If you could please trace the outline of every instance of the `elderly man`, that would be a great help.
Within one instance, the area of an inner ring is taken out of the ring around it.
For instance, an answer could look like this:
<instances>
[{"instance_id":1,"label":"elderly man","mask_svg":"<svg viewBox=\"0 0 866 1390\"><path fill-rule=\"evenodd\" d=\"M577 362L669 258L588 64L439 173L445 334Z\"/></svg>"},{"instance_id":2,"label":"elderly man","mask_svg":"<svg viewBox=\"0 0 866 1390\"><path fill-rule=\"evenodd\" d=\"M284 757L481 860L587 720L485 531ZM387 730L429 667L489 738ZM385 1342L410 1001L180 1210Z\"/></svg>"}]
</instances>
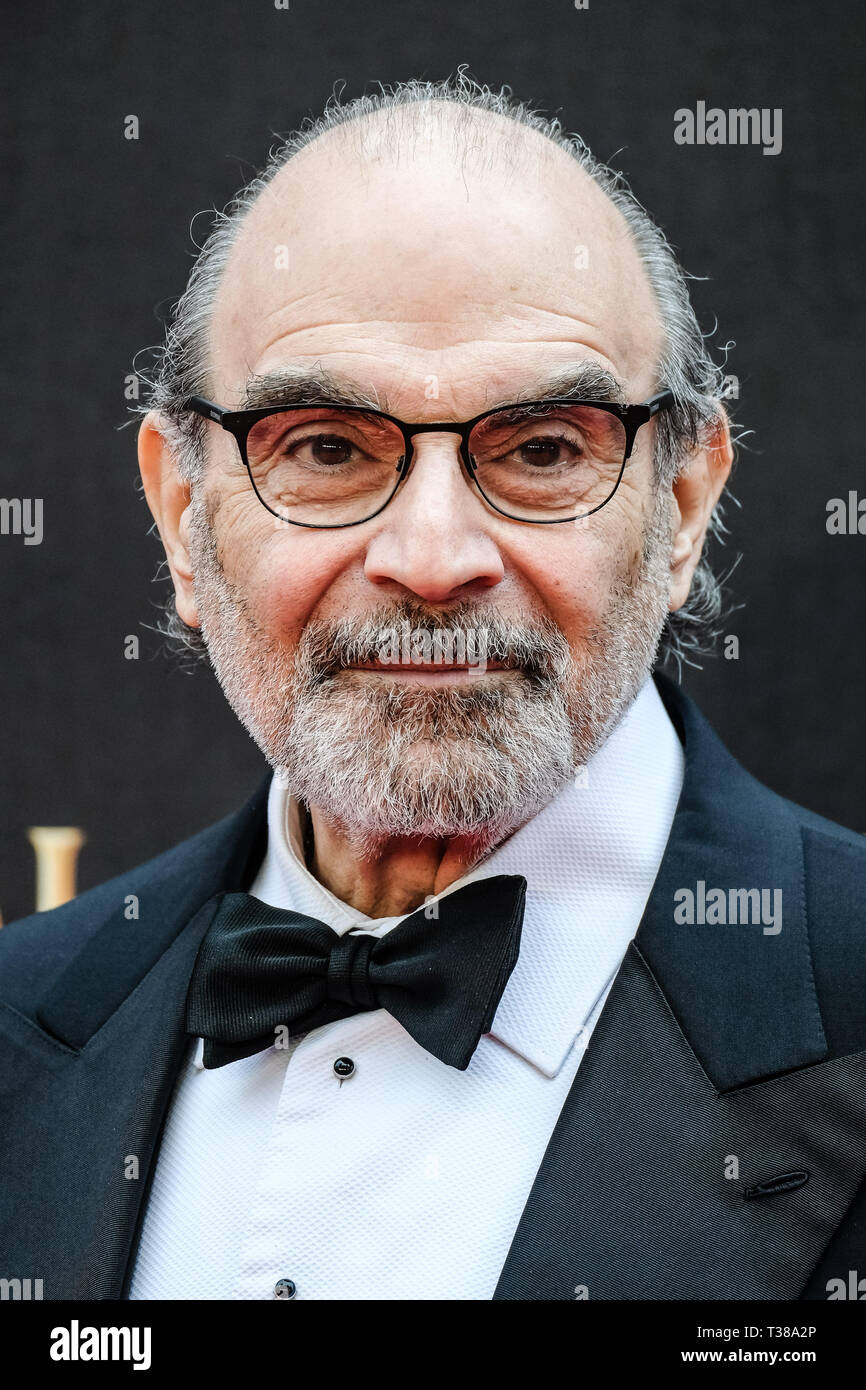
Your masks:
<instances>
[{"instance_id":1,"label":"elderly man","mask_svg":"<svg viewBox=\"0 0 866 1390\"><path fill-rule=\"evenodd\" d=\"M861 1184L866 1173L866 992L857 934L866 859L860 838L782 800L747 776L674 684L652 673L660 645L680 655L719 597L702 552L733 458L728 421L679 268L664 238L623 184L556 124L463 78L338 105L287 142L217 224L176 310L140 431L139 466L173 579L172 630L206 654L232 706L274 771L244 809L141 868L3 933L3 1273L43 1277L45 1298L551 1299L826 1298L866 1260Z\"/></svg>"}]
</instances>

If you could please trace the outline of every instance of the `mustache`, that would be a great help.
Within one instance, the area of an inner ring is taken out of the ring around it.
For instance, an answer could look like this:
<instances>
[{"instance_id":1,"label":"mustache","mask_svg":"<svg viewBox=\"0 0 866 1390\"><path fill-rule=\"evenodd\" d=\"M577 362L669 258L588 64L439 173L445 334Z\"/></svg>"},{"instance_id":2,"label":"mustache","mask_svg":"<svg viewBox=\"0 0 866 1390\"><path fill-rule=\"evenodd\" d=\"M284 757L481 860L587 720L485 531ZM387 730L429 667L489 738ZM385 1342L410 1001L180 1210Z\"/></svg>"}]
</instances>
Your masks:
<instances>
[{"instance_id":1,"label":"mustache","mask_svg":"<svg viewBox=\"0 0 866 1390\"><path fill-rule=\"evenodd\" d=\"M405 645L419 639L439 644L440 650L467 652L472 665L474 656L521 673L531 684L542 687L560 683L567 675L573 659L566 638L556 623L547 617L513 619L492 606L463 601L444 612L407 598L360 616L348 616L337 619L312 619L301 632L296 654L297 669L311 687L334 681L348 667L377 663L383 650L396 639Z\"/></svg>"}]
</instances>

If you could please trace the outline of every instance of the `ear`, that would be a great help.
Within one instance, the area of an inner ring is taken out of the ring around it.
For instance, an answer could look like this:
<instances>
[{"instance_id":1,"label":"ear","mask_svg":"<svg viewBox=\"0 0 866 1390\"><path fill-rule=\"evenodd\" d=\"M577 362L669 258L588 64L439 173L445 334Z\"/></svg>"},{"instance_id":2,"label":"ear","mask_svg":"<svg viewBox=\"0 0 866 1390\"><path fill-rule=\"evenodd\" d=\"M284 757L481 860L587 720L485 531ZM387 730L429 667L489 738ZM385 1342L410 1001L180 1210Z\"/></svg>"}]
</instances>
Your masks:
<instances>
[{"instance_id":1,"label":"ear","mask_svg":"<svg viewBox=\"0 0 866 1390\"><path fill-rule=\"evenodd\" d=\"M728 421L724 412L720 410L706 442L694 455L671 485L675 512L673 541L670 565L671 573L669 608L672 613L685 603L703 548L710 517L728 478L733 460L733 452Z\"/></svg>"},{"instance_id":2,"label":"ear","mask_svg":"<svg viewBox=\"0 0 866 1390\"><path fill-rule=\"evenodd\" d=\"M199 627L199 620L195 601L189 545L190 488L181 476L176 451L171 442L165 421L155 412L150 412L143 420L138 437L138 461L147 501L162 540L175 589L177 613L190 627Z\"/></svg>"}]
</instances>

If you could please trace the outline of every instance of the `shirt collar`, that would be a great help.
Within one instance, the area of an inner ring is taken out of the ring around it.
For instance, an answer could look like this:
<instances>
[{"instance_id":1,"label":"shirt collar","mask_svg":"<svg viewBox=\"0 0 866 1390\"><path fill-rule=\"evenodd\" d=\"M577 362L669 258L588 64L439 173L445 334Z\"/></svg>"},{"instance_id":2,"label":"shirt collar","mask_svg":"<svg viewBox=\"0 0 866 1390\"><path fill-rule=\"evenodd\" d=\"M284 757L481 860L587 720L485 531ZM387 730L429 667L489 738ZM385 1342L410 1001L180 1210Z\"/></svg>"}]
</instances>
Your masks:
<instances>
[{"instance_id":1,"label":"shirt collar","mask_svg":"<svg viewBox=\"0 0 866 1390\"><path fill-rule=\"evenodd\" d=\"M500 1001L491 1031L492 1036L551 1078L557 1074L602 1000L637 929L664 852L681 789L684 763L683 749L653 682L649 679L589 765L544 808L444 893L452 892L470 881L499 874L523 874L528 884L520 955ZM381 936L404 918L370 919L334 896L306 868L298 806L275 777L269 795L267 854L250 892L273 906L288 907L325 922L341 935L355 929Z\"/></svg>"}]
</instances>

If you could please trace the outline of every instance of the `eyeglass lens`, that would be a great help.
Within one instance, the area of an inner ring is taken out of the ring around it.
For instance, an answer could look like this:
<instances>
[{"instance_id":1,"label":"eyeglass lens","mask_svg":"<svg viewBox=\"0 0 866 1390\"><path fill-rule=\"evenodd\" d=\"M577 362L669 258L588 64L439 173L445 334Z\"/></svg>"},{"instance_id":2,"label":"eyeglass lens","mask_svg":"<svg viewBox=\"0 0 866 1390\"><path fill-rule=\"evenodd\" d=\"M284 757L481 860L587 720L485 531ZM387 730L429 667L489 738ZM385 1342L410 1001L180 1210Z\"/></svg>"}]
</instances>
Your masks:
<instances>
[{"instance_id":1,"label":"eyeglass lens","mask_svg":"<svg viewBox=\"0 0 866 1390\"><path fill-rule=\"evenodd\" d=\"M379 512L397 488L405 447L403 433L395 423L376 415L326 405L273 413L253 425L246 439L247 462L256 491L267 507L287 520L308 525L333 526L359 522ZM484 497L495 507L518 520L551 521L584 515L606 502L617 487L626 453L626 430L618 416L593 406L545 403L496 411L476 424L469 435L469 453L475 480Z\"/></svg>"}]
</instances>

